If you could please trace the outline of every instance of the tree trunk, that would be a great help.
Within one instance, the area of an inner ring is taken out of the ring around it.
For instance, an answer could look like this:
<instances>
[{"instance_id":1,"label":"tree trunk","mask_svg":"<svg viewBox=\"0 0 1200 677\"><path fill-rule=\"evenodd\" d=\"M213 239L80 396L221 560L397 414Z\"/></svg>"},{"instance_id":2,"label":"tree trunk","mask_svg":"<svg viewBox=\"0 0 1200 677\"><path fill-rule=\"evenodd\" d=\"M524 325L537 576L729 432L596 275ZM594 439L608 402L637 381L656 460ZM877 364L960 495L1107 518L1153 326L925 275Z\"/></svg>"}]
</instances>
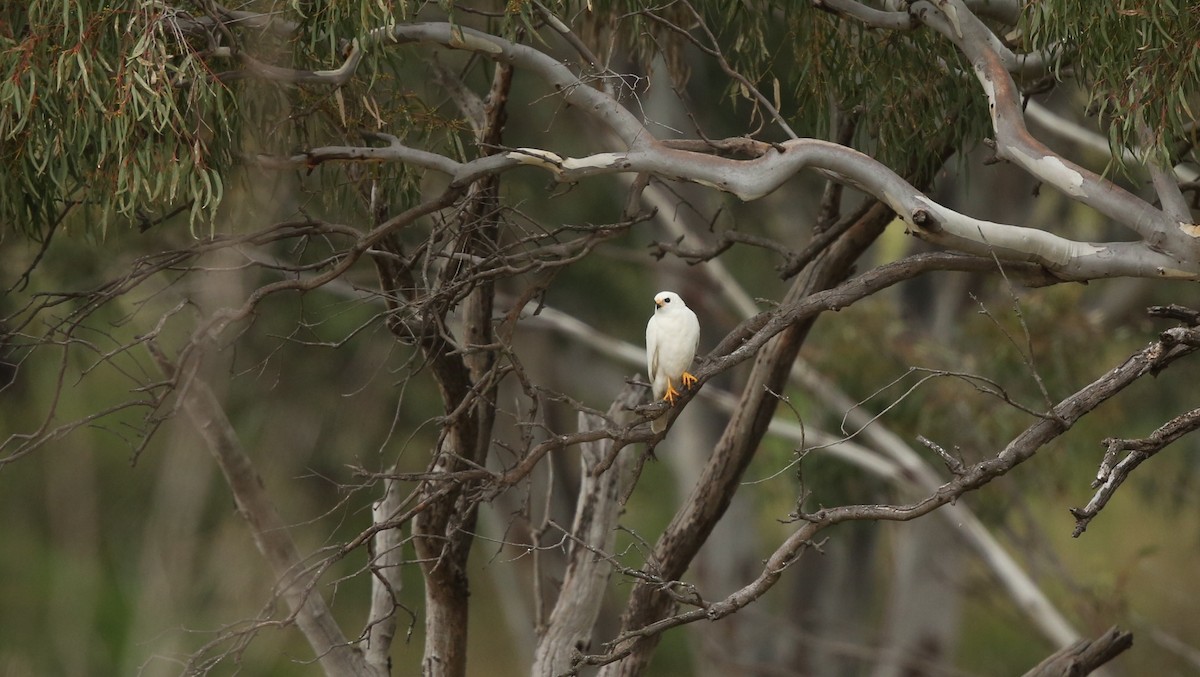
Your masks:
<instances>
[{"instance_id":1,"label":"tree trunk","mask_svg":"<svg viewBox=\"0 0 1200 677\"><path fill-rule=\"evenodd\" d=\"M568 560L560 593L538 644L531 675L538 677L560 674L570 669L573 656L587 650L614 565L601 556L612 552L622 506L620 502L632 480L631 472L635 459L636 449L621 450L610 468L596 477L591 471L606 460L613 447L611 439L581 445L581 483L571 532L573 539L569 548ZM638 401L641 390L628 385L608 410L608 419L620 422L630 416L630 410ZM604 418L581 412L578 417L580 430L603 428L606 424Z\"/></svg>"}]
</instances>

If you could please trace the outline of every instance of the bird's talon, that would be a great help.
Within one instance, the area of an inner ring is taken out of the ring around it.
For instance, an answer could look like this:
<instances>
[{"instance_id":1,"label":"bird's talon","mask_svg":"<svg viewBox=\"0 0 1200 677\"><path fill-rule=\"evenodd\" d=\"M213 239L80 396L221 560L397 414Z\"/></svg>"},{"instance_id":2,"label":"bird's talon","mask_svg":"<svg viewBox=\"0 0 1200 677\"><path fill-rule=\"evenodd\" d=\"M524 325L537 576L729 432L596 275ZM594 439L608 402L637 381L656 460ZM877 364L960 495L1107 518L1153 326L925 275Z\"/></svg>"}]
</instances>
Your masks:
<instances>
[{"instance_id":1,"label":"bird's talon","mask_svg":"<svg viewBox=\"0 0 1200 677\"><path fill-rule=\"evenodd\" d=\"M668 385L666 393L664 395L663 399L673 406L676 400L680 395L679 391L674 388L673 383L672 385L668 379Z\"/></svg>"},{"instance_id":2,"label":"bird's talon","mask_svg":"<svg viewBox=\"0 0 1200 677\"><path fill-rule=\"evenodd\" d=\"M684 371L681 377L682 384L686 388L690 388L696 384L698 380L695 376L686 371Z\"/></svg>"}]
</instances>

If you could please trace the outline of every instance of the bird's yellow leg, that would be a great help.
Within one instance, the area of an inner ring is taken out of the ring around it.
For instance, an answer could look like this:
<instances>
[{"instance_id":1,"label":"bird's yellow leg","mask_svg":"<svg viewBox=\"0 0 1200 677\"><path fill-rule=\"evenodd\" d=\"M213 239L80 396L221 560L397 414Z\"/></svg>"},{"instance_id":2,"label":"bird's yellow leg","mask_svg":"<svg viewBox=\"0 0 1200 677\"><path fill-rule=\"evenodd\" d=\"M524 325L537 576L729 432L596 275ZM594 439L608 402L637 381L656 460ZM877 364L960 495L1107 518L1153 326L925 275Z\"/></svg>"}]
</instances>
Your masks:
<instances>
[{"instance_id":1,"label":"bird's yellow leg","mask_svg":"<svg viewBox=\"0 0 1200 677\"><path fill-rule=\"evenodd\" d=\"M679 391L675 389L674 385L671 382L668 378L668 387L664 395L663 399L673 406L675 401L680 395Z\"/></svg>"},{"instance_id":2,"label":"bird's yellow leg","mask_svg":"<svg viewBox=\"0 0 1200 677\"><path fill-rule=\"evenodd\" d=\"M681 377L682 384L686 388L690 388L698 382L698 379L693 375L686 371L684 371Z\"/></svg>"}]
</instances>

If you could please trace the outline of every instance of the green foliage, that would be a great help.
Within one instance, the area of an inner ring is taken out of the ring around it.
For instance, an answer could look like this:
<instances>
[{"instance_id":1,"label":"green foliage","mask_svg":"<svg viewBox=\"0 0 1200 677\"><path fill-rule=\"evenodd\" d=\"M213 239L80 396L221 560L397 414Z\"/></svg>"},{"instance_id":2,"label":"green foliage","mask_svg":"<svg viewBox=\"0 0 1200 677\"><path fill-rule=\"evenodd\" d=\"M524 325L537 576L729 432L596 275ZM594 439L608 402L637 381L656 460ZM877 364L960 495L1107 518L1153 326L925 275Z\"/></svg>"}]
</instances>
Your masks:
<instances>
[{"instance_id":1,"label":"green foliage","mask_svg":"<svg viewBox=\"0 0 1200 677\"><path fill-rule=\"evenodd\" d=\"M1031 50L1047 50L1056 55L1056 71L1061 77L1069 71L1086 85L1097 111L1111 118L1110 143L1114 148L1148 144L1137 136L1138 125L1145 124L1150 128L1149 149L1162 157L1178 139L1195 138L1196 109L1200 87L1200 5L1184 0L1120 0L1112 2L1095 2L1091 0L1035 0L1026 4L1022 26Z\"/></svg>"},{"instance_id":2,"label":"green foliage","mask_svg":"<svg viewBox=\"0 0 1200 677\"><path fill-rule=\"evenodd\" d=\"M248 22L217 30L199 2L175 8L126 0L93 7L64 0L36 0L28 5L11 3L0 11L0 154L8 171L0 175L0 224L36 234L68 207L81 204L102 231L114 218L143 222L175 209L186 208L193 222L215 211L242 153L287 153L325 143L362 143L361 130L383 131L464 157L468 146L462 122L447 118L420 89L428 79L426 64L404 63L402 50L373 46L352 81L343 87L265 82L242 75L241 51L268 64L307 70L338 66L354 38L412 15L411 6L379 0L351 3L301 1L252 3L243 9L273 12L271 24ZM931 30L881 31L801 3L772 7L722 2L697 2L696 11L715 32L711 37L693 29L695 17L687 6L648 7L639 1L564 3L554 8L562 16L580 17L578 29L588 43L629 49L646 68L660 55L679 82L688 78L683 56L689 50L714 48L803 136L830 138L842 116L861 118L856 145L905 175L925 175L952 150L969 148L988 132L985 99L965 76L965 63L949 42ZM1149 124L1159 153L1189 132L1200 74L1200 9L1194 4L1137 0L1103 3L1080 0L1040 0L1027 4L1018 49L1053 52L1059 75L1070 72L1089 86L1099 110L1110 116L1113 145L1131 143L1140 120ZM400 188L388 201L403 201L416 181L405 169L376 166L347 182L344 172L320 172L317 192L326 205L363 191L365 183ZM511 2L486 27L517 40L540 40L533 26L541 17L530 2ZM732 103L752 106L759 120L758 137L783 137L747 85L721 76ZM446 4L452 22L469 16Z\"/></svg>"},{"instance_id":3,"label":"green foliage","mask_svg":"<svg viewBox=\"0 0 1200 677\"><path fill-rule=\"evenodd\" d=\"M785 9L782 22L771 11L750 11L738 3L731 24L713 24L725 26L725 37L734 47L738 67L744 69L767 95L776 87L791 96L780 109L802 137L835 138L840 120L830 118L831 107L842 117L858 116L862 132L855 145L904 175L926 175L943 162L948 150L970 148L989 131L986 99L957 73L966 69L961 56L950 43L930 31L901 32L873 29L799 2ZM792 50L766 51L764 44L792 45Z\"/></svg>"},{"instance_id":4,"label":"green foliage","mask_svg":"<svg viewBox=\"0 0 1200 677\"><path fill-rule=\"evenodd\" d=\"M803 3L770 4L713 2L696 2L696 7L712 30L724 58L766 98L800 137L833 138L841 121L830 116L833 108L841 118L859 116L861 130L855 145L906 176L924 175L942 164L948 150L970 148L990 130L985 97L961 74L970 70L950 42L928 30L905 32L874 29ZM598 13L609 12L614 21L630 22L619 34L632 37L627 44L648 68L653 56L662 55L677 80L687 79L681 56L692 41L666 26L689 27L696 23L690 12L675 5L659 9L634 0L604 6L595 2ZM728 98L758 106L749 88L720 74ZM760 128L752 135L776 140L784 138L765 110L757 110ZM692 31L703 48L713 48L712 42ZM709 89L706 82L696 88Z\"/></svg>"},{"instance_id":5,"label":"green foliage","mask_svg":"<svg viewBox=\"0 0 1200 677\"><path fill-rule=\"evenodd\" d=\"M197 51L202 47L163 7L131 0L95 6L61 0L36 0L30 3L8 3L0 15L0 158L7 171L0 175L0 224L34 232L70 205L83 204L94 210L102 227L116 214L132 219L151 206L190 203L193 215L219 204L223 190L219 165L228 159L228 141L237 131L231 124L235 102L228 89L215 80Z\"/></svg>"},{"instance_id":6,"label":"green foliage","mask_svg":"<svg viewBox=\"0 0 1200 677\"><path fill-rule=\"evenodd\" d=\"M389 163L333 163L267 174L238 166L246 154L296 155L313 146L377 143L363 132L391 133L411 145L463 159L477 154L471 130L430 71L439 65L478 95L487 92L494 64L474 54L425 47L371 45L354 78L339 88L234 77L244 64L213 52L205 32L176 32L162 4L119 0L99 9L60 0L0 8L0 127L0 224L35 233L71 203L98 225L86 237L59 237L30 283L37 292L89 290L121 276L136 257L182 246L187 234L162 228L140 235L118 226L154 210L186 205L195 225L215 213L252 230L293 212L357 226L415 202L420 174ZM274 582L186 421L170 422L132 471L127 466L146 412L133 407L80 429L54 447L1 470L0 504L15 526L0 554L0 570L18 572L1 608L0 667L29 661L32 673L68 673L57 661L91 657L90 674L123 674L150 655L186 656L238 620L260 615ZM388 332L382 307L345 293L378 284L365 260L331 286L304 294L274 294L226 336L214 374L228 413L306 554L359 535L380 489L355 470L424 472L445 414L427 362ZM1030 408L1043 405L1025 355L1031 351L1054 399L1072 391L1153 337L1156 327L1095 327L1080 315L1114 283L1021 291L1021 318L1012 310L1011 291L993 276L976 288L989 313L964 300L953 336L932 340L895 302L931 303L932 296L901 287L819 320L804 355L936 466L938 458L912 441L921 433L970 461L989 456L1032 420L944 370L985 375ZM905 174L922 173L987 133L983 96L950 46L931 31L881 32L810 8L706 2L697 4L725 58L776 106L799 135L829 137L839 115L859 115L862 133L853 143ZM53 334L23 361L17 383L0 390L0 427L21 433L37 426L63 386L54 423L83 420L96 409L147 396L158 373L135 339L167 321L156 341L166 348L186 343L202 318L291 273L307 274L346 252L334 236L282 240L172 268L95 312L61 346ZM1102 435L1143 435L1186 406L1195 375L1172 370L1091 416L1038 459L968 500L985 522L1012 526L1016 494L1035 497L1030 511L1066 538L1071 520L1063 507L1086 501ZM594 50L633 44L647 70L660 54L686 83L698 127L777 140L783 136L747 88L732 81L672 25L709 44L685 4L554 7ZM640 344L655 281L677 274L704 323L703 353L738 322L703 276L649 262L646 240L667 238L647 222L557 272L544 300L617 339ZM909 500L908 494L829 455L814 451L797 466L795 442L770 437L759 448L741 492L751 516L737 525L761 538L748 570L795 527L784 520L807 489L807 507ZM236 23L218 44L238 44L263 63L298 69L334 69L365 30L411 17L412 8L384 1L261 0L237 8L274 11L271 25ZM549 242L619 218L627 185L610 176L556 187L541 173L527 168L503 176L499 246ZM1151 597L1163 580L1179 587L1196 564L1176 526L1143 506L1127 490L1074 550L1111 528L1098 560L1072 570L1106 572L1110 559L1129 569L1160 554L1126 554L1131 523L1149 543L1167 541L1177 572L1103 583L1133 602ZM473 664L514 675L521 657L504 627L510 573L543 556L481 540L471 560ZM575 340L520 327L513 341L530 376L602 410L634 366L608 364ZM997 675L1026 668L1050 650L981 575L964 622L964 668ZM567 154L593 152L596 140L534 76L515 75L504 143L539 145ZM697 216L801 248L816 188L790 186L773 198L745 206L727 195L709 202L679 191ZM685 498L669 463L647 463L625 510L615 552L627 567L649 566L647 550ZM440 3L450 18L560 54L561 47L532 2L489 4L507 15L483 16ZM262 632L236 668L249 675L317 671L298 632ZM370 581L365 547L338 562L322 580L346 628L363 622ZM781 298L777 253L739 245L720 258L753 297ZM414 632L395 653L397 675L419 670L423 586L417 566L403 566L401 633ZM428 220L396 233L404 252L435 262L472 223ZM511 375L497 403L498 459L507 464L525 405ZM810 395L792 390L776 415L838 434L843 412L826 413ZM1190 498L1195 475L1183 453L1155 457L1149 479ZM651 671L675 674L694 669L686 632L670 632ZM572 408L547 400L528 429L551 435L574 424ZM1039 221L1064 223L1085 237L1097 226L1041 197ZM525 516L499 500L483 509L519 545ZM959 201L982 215L1024 198L986 189ZM498 278L497 317L537 278L531 274ZM146 573L166 554L187 564L169 571L179 588L164 596ZM776 593L738 618L760 618L767 603L796 621L794 598ZM554 456L556 501L578 458L570 451ZM853 561L855 579L883 578L887 561ZM5 261L27 263L38 249L9 238ZM876 527L857 523L830 532L836 540L870 538ZM540 500L536 480L510 490L526 507ZM708 388L739 388L745 368L715 378ZM42 315L55 323L78 306L69 299ZM188 500L171 492L172 481L203 488ZM633 581L623 576L613 583L613 599L624 600ZM911 242L895 229L896 247L880 255L896 259ZM804 589L817 583L793 569L786 583ZM1042 17L1040 40L1064 16ZM1161 75L1186 81L1190 62ZM1175 38L1195 10L1176 12ZM1080 56L1077 49L1061 53L1064 67ZM60 372L61 351L70 351L69 372ZM1076 14L1117 12L1080 5ZM177 3L202 18L201 4ZM1079 612L1085 622L1112 614ZM59 500L75 493L95 502Z\"/></svg>"},{"instance_id":7,"label":"green foliage","mask_svg":"<svg viewBox=\"0 0 1200 677\"><path fill-rule=\"evenodd\" d=\"M71 207L82 206L101 233L116 219L144 224L165 213L187 210L192 224L212 215L222 200L231 170L245 152L273 151L287 154L303 143L346 142L347 130L372 129L385 128L397 134L410 126L395 118L409 107L379 102L363 93L390 72L385 59L369 59L356 86L335 94L327 84L308 89L243 77L239 52L268 63L316 71L338 65L351 39L368 27L385 26L407 10L384 3L294 3L290 13L265 2L257 9L276 11L277 22L267 25L249 23L237 29L216 29L200 7L174 8L132 0L92 5L61 0L36 0L31 3L6 3L0 14L0 158L6 169L0 176L0 227L33 235L43 231ZM409 94L385 81L384 90L408 102ZM409 117L428 124L419 106Z\"/></svg>"}]
</instances>

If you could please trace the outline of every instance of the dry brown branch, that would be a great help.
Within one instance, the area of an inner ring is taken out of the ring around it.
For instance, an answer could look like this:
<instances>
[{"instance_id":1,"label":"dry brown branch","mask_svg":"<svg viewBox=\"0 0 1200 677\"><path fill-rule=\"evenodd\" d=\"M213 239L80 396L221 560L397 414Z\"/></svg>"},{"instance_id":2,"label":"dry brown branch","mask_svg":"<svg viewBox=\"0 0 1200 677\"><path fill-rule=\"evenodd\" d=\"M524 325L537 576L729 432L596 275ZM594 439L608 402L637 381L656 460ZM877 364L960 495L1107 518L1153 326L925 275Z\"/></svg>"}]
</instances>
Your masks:
<instances>
[{"instance_id":1,"label":"dry brown branch","mask_svg":"<svg viewBox=\"0 0 1200 677\"><path fill-rule=\"evenodd\" d=\"M1091 486L1098 490L1084 508L1073 508L1069 511L1077 519L1072 535L1077 538L1084 532L1091 521L1108 503L1119 487L1139 465L1181 437L1200 428L1200 407L1173 418L1145 438L1137 439L1122 439L1110 438L1103 440L1106 451L1097 476ZM1200 333L1193 330L1192 347L1200 347ZM1124 451L1126 455L1119 461L1115 461Z\"/></svg>"},{"instance_id":2,"label":"dry brown branch","mask_svg":"<svg viewBox=\"0 0 1200 677\"><path fill-rule=\"evenodd\" d=\"M1113 627L1093 640L1082 640L1061 649L1050 656L1026 673L1023 677L1084 677L1130 648L1133 642L1133 634Z\"/></svg>"}]
</instances>

